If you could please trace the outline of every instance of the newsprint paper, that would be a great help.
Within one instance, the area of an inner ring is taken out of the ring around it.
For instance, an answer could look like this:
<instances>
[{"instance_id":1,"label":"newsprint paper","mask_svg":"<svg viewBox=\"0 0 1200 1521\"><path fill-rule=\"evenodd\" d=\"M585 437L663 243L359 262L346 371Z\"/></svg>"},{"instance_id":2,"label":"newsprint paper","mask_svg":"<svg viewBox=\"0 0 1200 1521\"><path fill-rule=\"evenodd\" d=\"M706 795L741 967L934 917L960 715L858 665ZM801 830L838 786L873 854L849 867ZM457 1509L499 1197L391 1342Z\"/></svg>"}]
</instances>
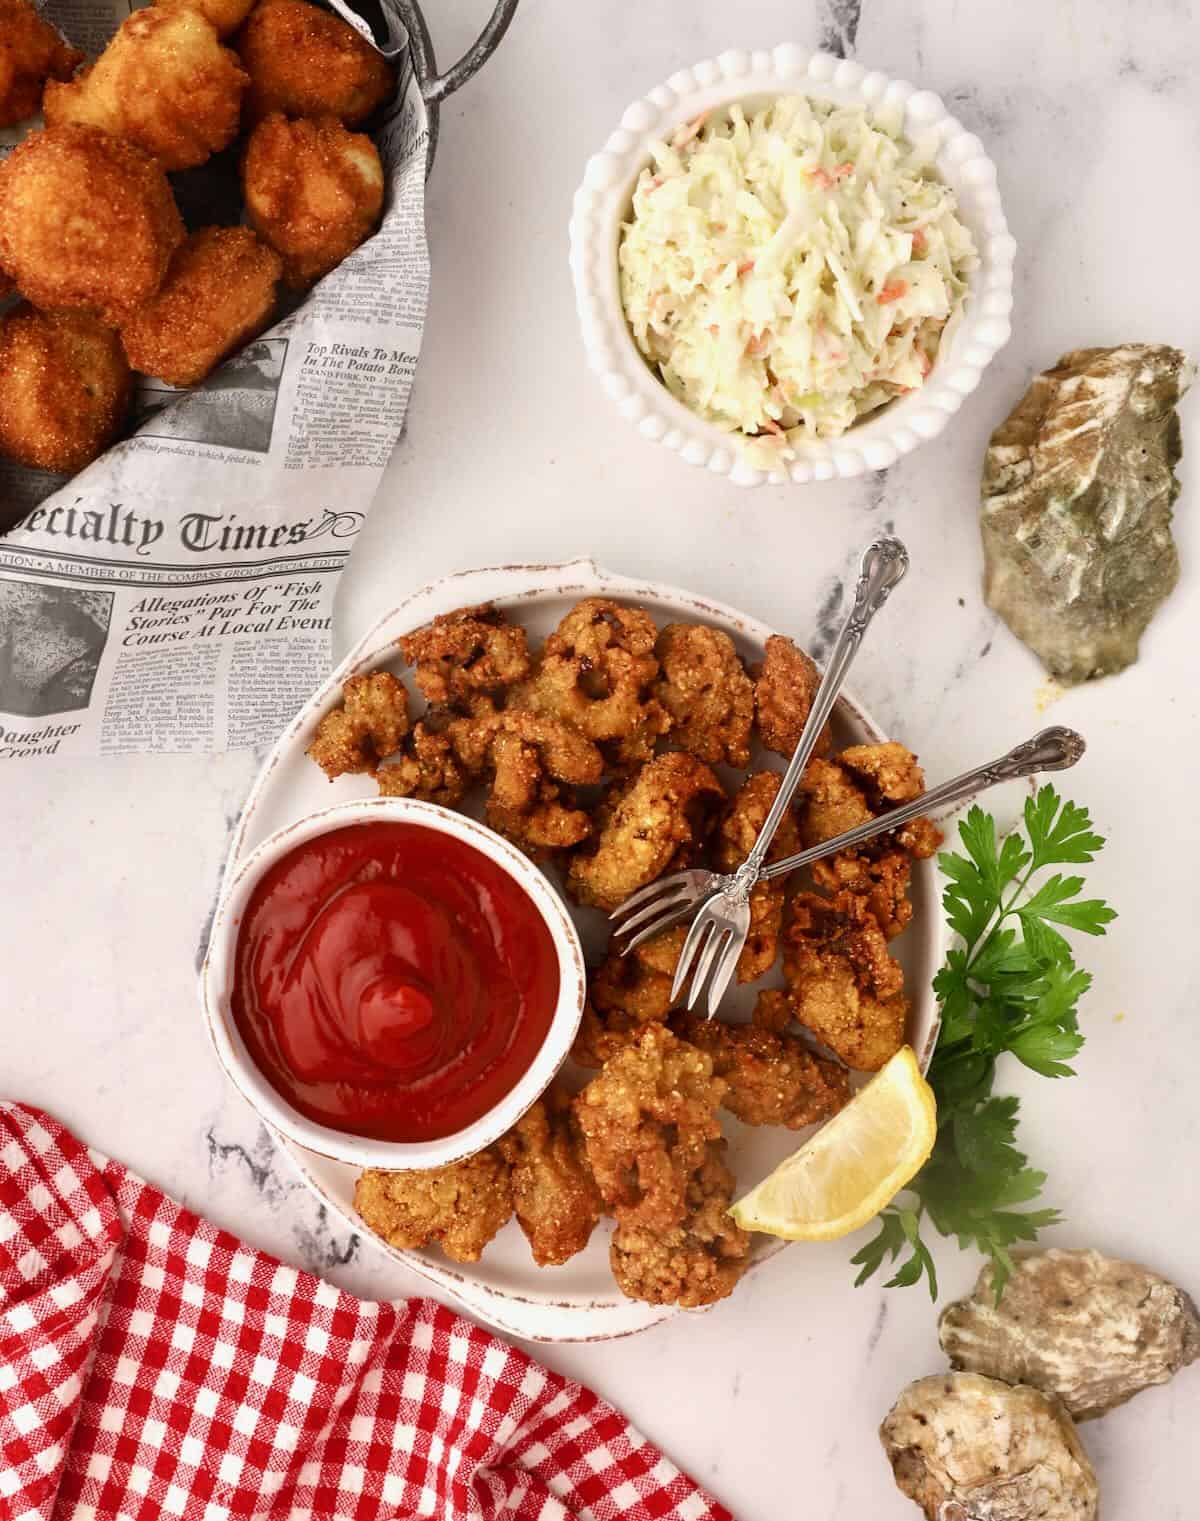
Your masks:
<instances>
[{"instance_id":1,"label":"newsprint paper","mask_svg":"<svg viewBox=\"0 0 1200 1521\"><path fill-rule=\"evenodd\" d=\"M374 133L389 183L382 227L289 313L190 392L150 380L137 393L133 433L71 480L0 463L0 758L163 752L206 752L257 747L274 738L328 669L333 594L402 425L425 320L429 272L424 217L427 121L399 17L381 0L387 36L380 50L402 62L398 91ZM77 46L94 54L131 7L111 0L46 0L45 12ZM236 219L218 205L237 169L233 154L223 180L209 165L171 178L189 226ZM0 132L0 154L21 139L18 129ZM340 0L330 2L368 36L368 30Z\"/></svg>"}]
</instances>

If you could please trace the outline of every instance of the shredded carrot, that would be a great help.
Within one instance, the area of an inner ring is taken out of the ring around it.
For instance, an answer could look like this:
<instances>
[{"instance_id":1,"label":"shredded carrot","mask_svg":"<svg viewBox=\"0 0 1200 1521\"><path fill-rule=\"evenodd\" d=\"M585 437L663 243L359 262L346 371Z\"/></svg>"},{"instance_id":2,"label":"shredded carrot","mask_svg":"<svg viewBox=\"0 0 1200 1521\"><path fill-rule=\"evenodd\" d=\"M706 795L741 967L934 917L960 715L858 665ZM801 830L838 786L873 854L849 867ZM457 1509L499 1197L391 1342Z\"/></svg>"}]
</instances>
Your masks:
<instances>
[{"instance_id":1,"label":"shredded carrot","mask_svg":"<svg viewBox=\"0 0 1200 1521\"><path fill-rule=\"evenodd\" d=\"M846 161L838 165L834 173L834 178L838 180L846 178L852 175L854 171L854 164L850 161Z\"/></svg>"},{"instance_id":2,"label":"shredded carrot","mask_svg":"<svg viewBox=\"0 0 1200 1521\"><path fill-rule=\"evenodd\" d=\"M878 303L882 305L889 304L903 297L908 292L908 283L903 280L895 280L885 284L876 297Z\"/></svg>"},{"instance_id":3,"label":"shredded carrot","mask_svg":"<svg viewBox=\"0 0 1200 1521\"><path fill-rule=\"evenodd\" d=\"M805 171L807 177L817 186L822 189L829 189L834 182L829 173L822 168L818 168Z\"/></svg>"},{"instance_id":4,"label":"shredded carrot","mask_svg":"<svg viewBox=\"0 0 1200 1521\"><path fill-rule=\"evenodd\" d=\"M758 356L766 352L768 345L767 335L765 333L759 335L748 342L745 349L745 353L749 356Z\"/></svg>"},{"instance_id":5,"label":"shredded carrot","mask_svg":"<svg viewBox=\"0 0 1200 1521\"><path fill-rule=\"evenodd\" d=\"M684 147L698 135L710 114L709 110L701 113L689 122L680 127L672 140L671 146L676 149Z\"/></svg>"},{"instance_id":6,"label":"shredded carrot","mask_svg":"<svg viewBox=\"0 0 1200 1521\"><path fill-rule=\"evenodd\" d=\"M716 324L710 324L708 328L709 334L715 337L719 335L719 326Z\"/></svg>"},{"instance_id":7,"label":"shredded carrot","mask_svg":"<svg viewBox=\"0 0 1200 1521\"><path fill-rule=\"evenodd\" d=\"M744 276L752 271L756 265L754 259L747 259L739 264L737 268L737 274L739 278Z\"/></svg>"},{"instance_id":8,"label":"shredded carrot","mask_svg":"<svg viewBox=\"0 0 1200 1521\"><path fill-rule=\"evenodd\" d=\"M912 234L912 248L913 252L918 254L926 251L927 247L927 240L925 232L923 228L917 227Z\"/></svg>"}]
</instances>

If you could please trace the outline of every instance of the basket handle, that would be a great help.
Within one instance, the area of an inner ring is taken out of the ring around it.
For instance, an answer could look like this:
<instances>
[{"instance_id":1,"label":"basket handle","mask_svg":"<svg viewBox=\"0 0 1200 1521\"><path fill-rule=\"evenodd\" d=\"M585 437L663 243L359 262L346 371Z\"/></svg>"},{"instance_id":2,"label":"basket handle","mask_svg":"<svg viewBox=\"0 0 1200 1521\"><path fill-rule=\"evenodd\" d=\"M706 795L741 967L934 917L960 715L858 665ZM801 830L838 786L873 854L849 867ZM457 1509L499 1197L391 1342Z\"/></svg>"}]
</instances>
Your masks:
<instances>
[{"instance_id":1,"label":"basket handle","mask_svg":"<svg viewBox=\"0 0 1200 1521\"><path fill-rule=\"evenodd\" d=\"M488 61L505 34L515 14L518 0L497 0L493 13L477 40L457 62L440 74L436 73L421 79L424 100L431 104L443 101L469 81Z\"/></svg>"}]
</instances>

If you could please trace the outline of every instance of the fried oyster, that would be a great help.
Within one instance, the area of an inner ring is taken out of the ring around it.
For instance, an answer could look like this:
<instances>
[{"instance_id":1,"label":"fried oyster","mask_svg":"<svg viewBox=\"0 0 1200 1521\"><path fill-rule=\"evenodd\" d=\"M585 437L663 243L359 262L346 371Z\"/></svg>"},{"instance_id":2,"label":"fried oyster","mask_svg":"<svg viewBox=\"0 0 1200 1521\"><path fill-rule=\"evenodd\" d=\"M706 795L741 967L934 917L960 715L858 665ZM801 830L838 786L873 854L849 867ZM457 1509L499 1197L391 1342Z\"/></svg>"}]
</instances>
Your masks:
<instances>
[{"instance_id":1,"label":"fried oyster","mask_svg":"<svg viewBox=\"0 0 1200 1521\"><path fill-rule=\"evenodd\" d=\"M688 1214L687 1185L706 1160L708 1143L721 1137L716 1113L727 1086L714 1075L711 1058L679 1040L660 1024L646 1028L634 1043L617 1052L575 1100L574 1109L585 1144L587 1157L606 1207L622 1223L663 1231L682 1224Z\"/></svg>"},{"instance_id":2,"label":"fried oyster","mask_svg":"<svg viewBox=\"0 0 1200 1521\"><path fill-rule=\"evenodd\" d=\"M812 1052L798 1036L773 1032L752 1024L733 1024L683 1013L672 1018L671 1028L680 1038L711 1056L714 1074L727 1083L722 1106L748 1126L780 1126L793 1130L826 1120L843 1108L849 1099L848 1075L841 1066Z\"/></svg>"},{"instance_id":3,"label":"fried oyster","mask_svg":"<svg viewBox=\"0 0 1200 1521\"><path fill-rule=\"evenodd\" d=\"M307 752L331 780L346 773L374 772L381 760L395 753L409 728L408 697L403 684L389 671L376 671L348 678L344 684L342 702L320 720L315 737Z\"/></svg>"},{"instance_id":4,"label":"fried oyster","mask_svg":"<svg viewBox=\"0 0 1200 1521\"><path fill-rule=\"evenodd\" d=\"M494 699L527 676L530 666L526 632L522 626L510 624L503 612L486 603L438 616L432 623L399 640L404 660L415 667L414 678L419 691L431 704L478 712L481 699ZM485 700L483 707L490 711L495 702Z\"/></svg>"},{"instance_id":5,"label":"fried oyster","mask_svg":"<svg viewBox=\"0 0 1200 1521\"><path fill-rule=\"evenodd\" d=\"M760 740L765 747L790 759L800 738L820 682L820 675L812 659L789 638L775 634L767 640L763 662L755 673L754 700ZM821 732L815 752L818 756L827 753L830 747L830 732L827 724Z\"/></svg>"},{"instance_id":6,"label":"fried oyster","mask_svg":"<svg viewBox=\"0 0 1200 1521\"><path fill-rule=\"evenodd\" d=\"M535 1262L540 1266L562 1264L585 1248L603 1211L602 1200L584 1152L582 1137L573 1114L571 1097L561 1088L553 1084L499 1143L501 1151L510 1163L513 1198L517 1220L529 1243Z\"/></svg>"},{"instance_id":7,"label":"fried oyster","mask_svg":"<svg viewBox=\"0 0 1200 1521\"><path fill-rule=\"evenodd\" d=\"M395 1248L418 1249L435 1243L455 1262L477 1262L483 1250L513 1214L513 1193L508 1163L498 1148L491 1147L459 1162L428 1170L391 1172L371 1168L361 1175L355 1189L354 1206L368 1227Z\"/></svg>"},{"instance_id":8,"label":"fried oyster","mask_svg":"<svg viewBox=\"0 0 1200 1521\"><path fill-rule=\"evenodd\" d=\"M447 731L457 759L469 774L492 778L485 816L490 826L531 852L574 846L589 836L593 828L588 813L573 803L570 787L600 782L604 765L598 748L567 724L526 711L510 709L476 718L451 721Z\"/></svg>"},{"instance_id":9,"label":"fried oyster","mask_svg":"<svg viewBox=\"0 0 1200 1521\"><path fill-rule=\"evenodd\" d=\"M647 762L634 779L601 809L602 823L594 850L574 855L568 872L567 889L579 903L611 911L637 890L651 882L673 866L683 863L706 837L725 793L710 767L684 752L669 752Z\"/></svg>"},{"instance_id":10,"label":"fried oyster","mask_svg":"<svg viewBox=\"0 0 1200 1521\"><path fill-rule=\"evenodd\" d=\"M469 789L472 780L458 760L449 737L421 720L403 740L398 753L388 764L379 766L375 774L380 795L394 797L406 797L434 803L452 809L458 807Z\"/></svg>"},{"instance_id":11,"label":"fried oyster","mask_svg":"<svg viewBox=\"0 0 1200 1521\"><path fill-rule=\"evenodd\" d=\"M511 704L567 722L602 747L610 764L625 771L652 757L656 740L670 728L670 717L651 690L660 668L654 650L658 635L654 622L643 609L623 607L607 598L595 597L583 600L566 615L548 639L529 679L512 693Z\"/></svg>"},{"instance_id":12,"label":"fried oyster","mask_svg":"<svg viewBox=\"0 0 1200 1521\"><path fill-rule=\"evenodd\" d=\"M671 742L711 765L724 764L740 768L749 765L751 728L754 715L754 687L730 638L724 632L707 626L677 623L664 627L654 649L660 665L660 674L653 693L671 717Z\"/></svg>"},{"instance_id":13,"label":"fried oyster","mask_svg":"<svg viewBox=\"0 0 1200 1521\"><path fill-rule=\"evenodd\" d=\"M716 870L731 873L747 859L779 791L783 776L778 772L762 771L749 775L726 809L717 830ZM738 960L737 979L740 984L754 981L771 969L777 958L786 892L784 880L755 883L749 901L751 919L747 940ZM801 850L799 830L794 814L790 810L783 816L766 856L771 863Z\"/></svg>"},{"instance_id":14,"label":"fried oyster","mask_svg":"<svg viewBox=\"0 0 1200 1521\"><path fill-rule=\"evenodd\" d=\"M644 1025L665 1022L671 1007L671 985L686 929L685 925L659 934L624 956L613 946L604 962L589 974L589 998L571 1054L581 1067L600 1068L615 1052L630 1044Z\"/></svg>"},{"instance_id":15,"label":"fried oyster","mask_svg":"<svg viewBox=\"0 0 1200 1521\"><path fill-rule=\"evenodd\" d=\"M621 1219L610 1246L610 1262L616 1282L626 1296L654 1304L676 1304L689 1309L711 1304L729 1295L746 1269L751 1239L729 1216L728 1209L735 1187L735 1177L723 1160L724 1141L709 1141L699 1167L687 1183L683 1220L664 1229Z\"/></svg>"},{"instance_id":16,"label":"fried oyster","mask_svg":"<svg viewBox=\"0 0 1200 1521\"><path fill-rule=\"evenodd\" d=\"M813 760L800 784L802 844L806 847L818 844L871 819L891 806L917 798L924 792L924 775L914 755L898 742L848 747L832 760ZM834 895L843 891L862 896L887 939L895 938L909 923L913 911L907 895L913 860L931 857L942 843L942 833L929 819L917 819L898 830L814 863L812 871L815 884Z\"/></svg>"},{"instance_id":17,"label":"fried oyster","mask_svg":"<svg viewBox=\"0 0 1200 1521\"><path fill-rule=\"evenodd\" d=\"M902 1046L909 1005L903 991L903 970L888 952L886 939L863 898L851 893L839 893L832 901L813 893L801 893L791 900L784 935L784 972L794 1016L849 1067L870 1072L881 1068Z\"/></svg>"}]
</instances>

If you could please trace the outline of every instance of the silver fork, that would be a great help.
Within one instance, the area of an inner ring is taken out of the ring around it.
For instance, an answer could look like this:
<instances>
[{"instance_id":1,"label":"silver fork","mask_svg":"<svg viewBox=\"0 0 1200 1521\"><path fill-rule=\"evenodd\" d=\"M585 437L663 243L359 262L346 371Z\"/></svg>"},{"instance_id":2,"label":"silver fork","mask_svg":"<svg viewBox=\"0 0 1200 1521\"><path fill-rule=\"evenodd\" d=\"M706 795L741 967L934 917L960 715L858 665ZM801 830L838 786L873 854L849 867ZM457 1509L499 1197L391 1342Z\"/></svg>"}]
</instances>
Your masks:
<instances>
[{"instance_id":1,"label":"silver fork","mask_svg":"<svg viewBox=\"0 0 1200 1521\"><path fill-rule=\"evenodd\" d=\"M710 971L716 970L709 996L709 1014L716 1009L748 933L750 921L749 894L760 873L768 848L797 788L871 621L907 572L909 562L906 548L896 538L884 537L871 544L863 554L852 604L832 649L801 734L770 810L747 859L733 875L710 885L686 939L678 963L671 996L676 999L690 974L692 981L687 1006L693 1008ZM668 877L666 886L679 879Z\"/></svg>"},{"instance_id":2,"label":"silver fork","mask_svg":"<svg viewBox=\"0 0 1200 1521\"><path fill-rule=\"evenodd\" d=\"M966 801L1001 783L1041 772L1067 769L1077 763L1087 749L1083 737L1069 728L1057 726L1045 729L997 759L962 774L834 838L760 868L754 881L770 880L894 830L921 816ZM713 894L726 894L738 888L740 872L723 876L699 869L678 875L689 880L690 897L686 905L662 914L660 900L652 896L668 879L651 885L632 896L613 918L643 903L644 907L616 931L621 934L638 923L644 926L624 948L625 952L685 917L698 903ZM744 938L730 944L709 988L708 1014L711 1018L734 972Z\"/></svg>"}]
</instances>

